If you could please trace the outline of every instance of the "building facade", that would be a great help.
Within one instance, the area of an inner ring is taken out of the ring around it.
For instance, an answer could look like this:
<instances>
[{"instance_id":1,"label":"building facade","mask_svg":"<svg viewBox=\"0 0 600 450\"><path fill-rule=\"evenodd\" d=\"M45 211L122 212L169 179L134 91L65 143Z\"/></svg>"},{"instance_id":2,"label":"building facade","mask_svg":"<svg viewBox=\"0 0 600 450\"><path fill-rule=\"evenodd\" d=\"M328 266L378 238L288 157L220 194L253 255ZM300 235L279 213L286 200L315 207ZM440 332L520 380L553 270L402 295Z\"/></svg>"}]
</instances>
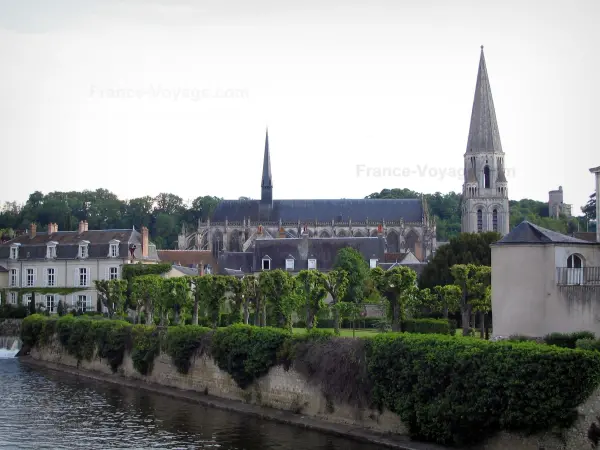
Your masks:
<instances>
[{"instance_id":1,"label":"building facade","mask_svg":"<svg viewBox=\"0 0 600 450\"><path fill-rule=\"evenodd\" d=\"M462 198L462 217L461 232L477 232L496 231L504 235L509 232L509 213L508 186L505 170L505 156L502 147L482 45L466 152L464 156L464 180Z\"/></svg>"},{"instance_id":2,"label":"building facade","mask_svg":"<svg viewBox=\"0 0 600 450\"><path fill-rule=\"evenodd\" d=\"M135 230L88 230L86 221L80 221L78 231L59 231L57 224L49 224L46 232L38 232L35 224L31 225L27 233L0 245L0 265L6 268L8 276L4 287L7 291L7 303L16 306L22 293L22 304L27 305L31 302L33 294L35 304L42 306L51 313L57 312L58 302L62 300L68 310L96 311L98 298L94 280L120 279L123 265L135 263L156 263L158 258L155 246L149 240L148 229L143 226L141 233ZM68 289L68 294L55 292L61 289Z\"/></svg>"},{"instance_id":3,"label":"building facade","mask_svg":"<svg viewBox=\"0 0 600 450\"><path fill-rule=\"evenodd\" d=\"M267 132L262 163L261 200L225 200L220 202L209 220L199 223L196 231L188 232L184 229L179 237L178 249L210 250L217 258L220 252L248 252L253 246L256 239L299 239L305 229L310 238L376 237L380 226L383 231L388 251L394 253L411 251L421 262L431 256L436 247L436 227L434 218L430 215L424 199L347 199L321 200L273 200L273 186L270 159L269 139Z\"/></svg>"}]
</instances>

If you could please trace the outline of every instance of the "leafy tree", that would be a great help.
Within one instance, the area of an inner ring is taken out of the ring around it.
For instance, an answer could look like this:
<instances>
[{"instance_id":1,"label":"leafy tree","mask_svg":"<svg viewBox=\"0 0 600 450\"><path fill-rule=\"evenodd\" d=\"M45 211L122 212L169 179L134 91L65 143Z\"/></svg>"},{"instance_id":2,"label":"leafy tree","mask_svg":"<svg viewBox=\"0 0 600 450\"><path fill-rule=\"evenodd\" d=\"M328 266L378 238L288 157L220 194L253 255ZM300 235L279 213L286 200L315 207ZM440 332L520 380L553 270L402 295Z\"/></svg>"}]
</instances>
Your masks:
<instances>
[{"instance_id":1,"label":"leafy tree","mask_svg":"<svg viewBox=\"0 0 600 450\"><path fill-rule=\"evenodd\" d=\"M358 304L362 304L364 300L366 292L366 282L369 278L369 266L360 252L351 247L346 247L339 250L336 256L336 260L334 264L334 268L344 270L348 275L348 287L341 301L346 302L353 302Z\"/></svg>"},{"instance_id":2,"label":"leafy tree","mask_svg":"<svg viewBox=\"0 0 600 450\"><path fill-rule=\"evenodd\" d=\"M335 308L342 319L350 320L352 324L352 329L353 337L355 337L355 322L361 318L361 314L363 310L363 306L361 304L354 302L338 302L335 306Z\"/></svg>"},{"instance_id":3,"label":"leafy tree","mask_svg":"<svg viewBox=\"0 0 600 450\"><path fill-rule=\"evenodd\" d=\"M456 264L451 267L451 272L456 284L462 291L461 302L460 306L462 319L463 336L469 336L469 327L471 315L474 310L485 313L485 300L486 290L491 281L491 268L487 266L480 266L473 264Z\"/></svg>"},{"instance_id":4,"label":"leafy tree","mask_svg":"<svg viewBox=\"0 0 600 450\"><path fill-rule=\"evenodd\" d=\"M326 307L324 301L327 295L327 291L325 288L325 276L323 273L313 270L303 270L298 273L297 278L302 294L302 299L306 315L306 327L309 331L317 326L317 317L319 312Z\"/></svg>"},{"instance_id":5,"label":"leafy tree","mask_svg":"<svg viewBox=\"0 0 600 450\"><path fill-rule=\"evenodd\" d=\"M470 264L491 266L491 250L490 245L500 239L501 234L493 232L487 232L483 233L463 233L456 237L451 239L449 243L438 248L434 256L428 263L424 269L419 281L421 288L433 288L439 285L443 286L454 283L454 278L450 272L450 268L456 264Z\"/></svg>"},{"instance_id":6,"label":"leafy tree","mask_svg":"<svg viewBox=\"0 0 600 450\"><path fill-rule=\"evenodd\" d=\"M401 321L405 319L406 311L406 302L409 296L414 294L414 290L416 286L416 272L408 267L404 266L398 266L384 272L380 267L371 269L371 276L373 279L376 287L382 296L386 298L389 306L388 313L390 317L393 331L400 331Z\"/></svg>"},{"instance_id":7,"label":"leafy tree","mask_svg":"<svg viewBox=\"0 0 600 450\"><path fill-rule=\"evenodd\" d=\"M164 279L162 285L162 293L167 311L174 311L174 322L177 326L180 324L181 316L191 305L190 286L190 281L188 277L175 277Z\"/></svg>"},{"instance_id":8,"label":"leafy tree","mask_svg":"<svg viewBox=\"0 0 600 450\"><path fill-rule=\"evenodd\" d=\"M272 308L276 316L277 326L281 328L291 328L291 320L294 309L296 297L295 296L295 279L287 272L277 268L276 270L261 272L259 278L260 290L264 297Z\"/></svg>"},{"instance_id":9,"label":"leafy tree","mask_svg":"<svg viewBox=\"0 0 600 450\"><path fill-rule=\"evenodd\" d=\"M232 314L234 317L233 323L239 323L243 320L246 325L247 323L249 314L247 300L244 290L244 286L242 279L232 276L227 277L228 285L228 290L232 295ZM241 317L242 307L244 310L243 318Z\"/></svg>"},{"instance_id":10,"label":"leafy tree","mask_svg":"<svg viewBox=\"0 0 600 450\"><path fill-rule=\"evenodd\" d=\"M225 295L229 287L228 277L219 275L208 274L197 278L197 283L202 294L202 300L203 306L212 324L213 329L217 328L219 323L222 309L225 299Z\"/></svg>"},{"instance_id":11,"label":"leafy tree","mask_svg":"<svg viewBox=\"0 0 600 450\"><path fill-rule=\"evenodd\" d=\"M131 295L135 302L137 314L139 318L141 309L143 308L145 313L146 325L151 325L155 323L153 318L155 307L159 305L160 299L162 295L162 285L164 278L158 275L152 274L148 275L143 275L133 278L131 283L132 287L132 293Z\"/></svg>"},{"instance_id":12,"label":"leafy tree","mask_svg":"<svg viewBox=\"0 0 600 450\"><path fill-rule=\"evenodd\" d=\"M344 296L349 282L347 273L343 270L338 269L334 269L318 279L322 286L332 298L331 307L334 314L334 330L335 334L339 335L340 321L340 312L336 305Z\"/></svg>"},{"instance_id":13,"label":"leafy tree","mask_svg":"<svg viewBox=\"0 0 600 450\"><path fill-rule=\"evenodd\" d=\"M127 280L116 279L114 280L95 280L94 283L98 293L98 297L104 307L108 308L108 315L112 318L115 313L122 313L125 302L125 296L127 289Z\"/></svg>"},{"instance_id":14,"label":"leafy tree","mask_svg":"<svg viewBox=\"0 0 600 450\"><path fill-rule=\"evenodd\" d=\"M595 192L590 195L589 199L586 204L581 209L584 214L586 219L589 220L596 220L596 194Z\"/></svg>"},{"instance_id":15,"label":"leafy tree","mask_svg":"<svg viewBox=\"0 0 600 450\"><path fill-rule=\"evenodd\" d=\"M434 295L432 298L432 312L442 312L447 320L449 313L454 313L460 311L460 302L462 294L461 288L453 284L442 286L434 286Z\"/></svg>"},{"instance_id":16,"label":"leafy tree","mask_svg":"<svg viewBox=\"0 0 600 450\"><path fill-rule=\"evenodd\" d=\"M64 302L61 300L59 300L57 307L57 313L60 318L66 314L66 310Z\"/></svg>"}]
</instances>

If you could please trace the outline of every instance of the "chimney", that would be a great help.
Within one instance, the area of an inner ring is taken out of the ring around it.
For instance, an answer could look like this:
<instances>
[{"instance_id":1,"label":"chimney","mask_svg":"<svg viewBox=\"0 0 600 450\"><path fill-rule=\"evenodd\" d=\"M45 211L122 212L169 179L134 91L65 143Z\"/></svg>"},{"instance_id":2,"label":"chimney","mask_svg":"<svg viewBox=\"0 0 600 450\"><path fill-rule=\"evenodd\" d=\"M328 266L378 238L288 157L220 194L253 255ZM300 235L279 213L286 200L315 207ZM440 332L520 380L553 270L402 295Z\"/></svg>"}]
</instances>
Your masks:
<instances>
[{"instance_id":1,"label":"chimney","mask_svg":"<svg viewBox=\"0 0 600 450\"><path fill-rule=\"evenodd\" d=\"M53 223L49 223L47 226L47 228L48 232L47 230L48 235L52 235L50 234L54 233L54 225Z\"/></svg>"},{"instance_id":2,"label":"chimney","mask_svg":"<svg viewBox=\"0 0 600 450\"><path fill-rule=\"evenodd\" d=\"M53 223L53 232L56 233L58 232L58 225L57 223Z\"/></svg>"},{"instance_id":3,"label":"chimney","mask_svg":"<svg viewBox=\"0 0 600 450\"><path fill-rule=\"evenodd\" d=\"M84 231L88 231L88 223L86 219L84 222Z\"/></svg>"},{"instance_id":4,"label":"chimney","mask_svg":"<svg viewBox=\"0 0 600 450\"><path fill-rule=\"evenodd\" d=\"M198 267L198 272L199 276L203 276L204 274L204 265L203 261L201 261Z\"/></svg>"},{"instance_id":5,"label":"chimney","mask_svg":"<svg viewBox=\"0 0 600 450\"><path fill-rule=\"evenodd\" d=\"M78 232L80 234L82 234L85 230L85 226L84 221L80 221L79 223Z\"/></svg>"},{"instance_id":6,"label":"chimney","mask_svg":"<svg viewBox=\"0 0 600 450\"><path fill-rule=\"evenodd\" d=\"M35 238L37 229L37 225L35 223L31 223L30 226L30 239L31 239Z\"/></svg>"},{"instance_id":7,"label":"chimney","mask_svg":"<svg viewBox=\"0 0 600 450\"><path fill-rule=\"evenodd\" d=\"M279 238L285 238L286 236L285 229L281 226L279 230Z\"/></svg>"},{"instance_id":8,"label":"chimney","mask_svg":"<svg viewBox=\"0 0 600 450\"><path fill-rule=\"evenodd\" d=\"M142 257L147 259L148 255L149 237L148 232L148 228L144 226L143 226L141 230L142 234Z\"/></svg>"}]
</instances>

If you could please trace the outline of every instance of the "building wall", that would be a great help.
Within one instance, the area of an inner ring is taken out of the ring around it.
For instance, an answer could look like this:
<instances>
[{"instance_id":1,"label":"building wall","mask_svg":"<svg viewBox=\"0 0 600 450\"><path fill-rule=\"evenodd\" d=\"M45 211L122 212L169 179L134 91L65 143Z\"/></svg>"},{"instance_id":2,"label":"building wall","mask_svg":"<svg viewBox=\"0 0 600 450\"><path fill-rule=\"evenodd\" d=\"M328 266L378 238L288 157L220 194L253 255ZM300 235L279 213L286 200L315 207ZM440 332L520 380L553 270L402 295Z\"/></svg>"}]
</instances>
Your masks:
<instances>
[{"instance_id":1,"label":"building wall","mask_svg":"<svg viewBox=\"0 0 600 450\"><path fill-rule=\"evenodd\" d=\"M0 272L0 289L8 287L8 273L6 273L2 272L1 274Z\"/></svg>"},{"instance_id":2,"label":"building wall","mask_svg":"<svg viewBox=\"0 0 600 450\"><path fill-rule=\"evenodd\" d=\"M18 269L18 288L26 287L26 269L34 269L35 279L34 287L42 288L47 286L45 276L47 268L55 268L55 287L61 288L71 288L80 286L77 282L79 277L78 272L79 268L88 268L89 278L87 286L82 287L81 291L66 295L55 295L55 309L59 300L66 302L69 308L75 306L79 295L88 295L87 303L91 310L95 311L97 303L97 293L94 287L94 280L109 280L109 268L117 267L119 279L121 275L121 268L128 260L115 258L115 259L58 260L44 260L22 261L5 260L1 262L8 270L7 279L7 286L10 291L10 269ZM35 303L46 303L45 295L36 294Z\"/></svg>"},{"instance_id":3,"label":"building wall","mask_svg":"<svg viewBox=\"0 0 600 450\"><path fill-rule=\"evenodd\" d=\"M570 332L588 330L600 335L600 285L590 286L558 286L557 281L557 267L566 267L566 259L569 254L576 253L583 255L590 265L599 267L599 247L590 245L560 245L556 244L538 245L521 245L500 245L492 247L492 292L493 332L495 336L523 335L541 337L553 332Z\"/></svg>"}]
</instances>

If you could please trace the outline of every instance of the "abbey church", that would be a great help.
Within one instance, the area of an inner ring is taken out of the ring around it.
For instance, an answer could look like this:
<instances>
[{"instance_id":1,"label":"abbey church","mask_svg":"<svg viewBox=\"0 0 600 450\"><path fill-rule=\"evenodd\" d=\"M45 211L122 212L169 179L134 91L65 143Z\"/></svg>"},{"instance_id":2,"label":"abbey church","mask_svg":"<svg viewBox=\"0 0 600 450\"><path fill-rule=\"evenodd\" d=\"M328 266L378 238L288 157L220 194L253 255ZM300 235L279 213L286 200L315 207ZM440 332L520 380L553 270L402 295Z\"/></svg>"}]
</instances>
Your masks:
<instances>
[{"instance_id":1,"label":"abbey church","mask_svg":"<svg viewBox=\"0 0 600 450\"><path fill-rule=\"evenodd\" d=\"M178 242L180 250L208 250L216 257L222 256L253 252L257 241L267 240L290 244L302 238L333 241L337 237L341 241L378 237L383 243L386 261L397 260L409 252L420 262L426 261L436 250L436 224L423 199L344 199L322 200L317 199L275 200L268 135L267 131L262 164L261 195L260 200L222 200L208 221L199 223L197 230L190 232L183 230ZM504 234L508 233L508 199L504 160L482 46L466 152L464 156L465 178L463 187L462 232L477 232L496 230Z\"/></svg>"}]
</instances>

